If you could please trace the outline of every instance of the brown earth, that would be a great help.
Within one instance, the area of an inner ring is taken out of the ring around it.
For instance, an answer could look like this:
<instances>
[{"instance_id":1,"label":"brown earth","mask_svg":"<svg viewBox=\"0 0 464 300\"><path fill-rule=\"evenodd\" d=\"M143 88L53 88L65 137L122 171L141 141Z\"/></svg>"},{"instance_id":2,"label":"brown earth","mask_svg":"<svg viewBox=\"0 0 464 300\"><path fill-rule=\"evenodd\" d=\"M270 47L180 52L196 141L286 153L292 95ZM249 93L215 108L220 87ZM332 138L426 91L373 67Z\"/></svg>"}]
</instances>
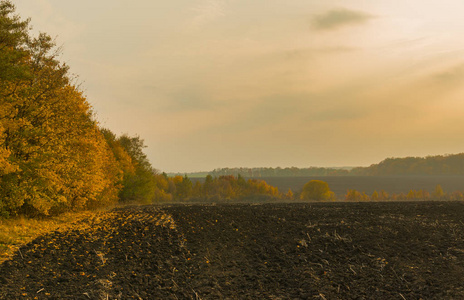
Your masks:
<instances>
[{"instance_id":1,"label":"brown earth","mask_svg":"<svg viewBox=\"0 0 464 300\"><path fill-rule=\"evenodd\" d=\"M152 206L124 208L101 214L99 218L82 221L71 230L43 236L22 247L13 259L0 265L0 299L435 299L464 299L464 203L452 202L404 203L356 203L193 205Z\"/></svg>"}]
</instances>

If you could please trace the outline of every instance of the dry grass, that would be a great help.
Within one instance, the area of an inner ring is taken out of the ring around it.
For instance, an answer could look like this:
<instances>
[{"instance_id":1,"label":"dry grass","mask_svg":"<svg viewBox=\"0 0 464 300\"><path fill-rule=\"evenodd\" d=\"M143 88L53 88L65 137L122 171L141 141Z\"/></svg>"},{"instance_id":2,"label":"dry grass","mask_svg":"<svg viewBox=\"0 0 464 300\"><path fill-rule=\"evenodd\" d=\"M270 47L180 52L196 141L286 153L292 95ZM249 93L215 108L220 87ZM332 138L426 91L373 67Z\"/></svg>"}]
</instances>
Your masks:
<instances>
[{"instance_id":1,"label":"dry grass","mask_svg":"<svg viewBox=\"0 0 464 300\"><path fill-rule=\"evenodd\" d=\"M44 234L58 230L60 231L69 229L77 222L89 218L93 218L100 212L92 211L86 211L84 212L79 212L67 213L54 217L43 219L29 219L24 217L20 217L4 220L0 219L0 263L11 258L18 249L23 245L33 240L37 237Z\"/></svg>"}]
</instances>

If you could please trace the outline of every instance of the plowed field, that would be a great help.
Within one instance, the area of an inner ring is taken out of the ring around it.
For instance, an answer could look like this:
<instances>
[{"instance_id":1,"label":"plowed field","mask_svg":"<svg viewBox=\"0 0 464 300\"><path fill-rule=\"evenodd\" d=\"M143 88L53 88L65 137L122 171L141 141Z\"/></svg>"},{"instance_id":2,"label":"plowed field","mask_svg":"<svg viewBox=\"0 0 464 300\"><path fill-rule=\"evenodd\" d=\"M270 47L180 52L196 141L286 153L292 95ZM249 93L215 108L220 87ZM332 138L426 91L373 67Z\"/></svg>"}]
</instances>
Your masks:
<instances>
[{"instance_id":1,"label":"plowed field","mask_svg":"<svg viewBox=\"0 0 464 300\"><path fill-rule=\"evenodd\" d=\"M45 235L22 247L11 261L7 261L0 266L0 299L436 299L464 299L464 203L416 203L343 203L235 205L184 205L129 207L114 210L76 224L72 230Z\"/></svg>"}]
</instances>

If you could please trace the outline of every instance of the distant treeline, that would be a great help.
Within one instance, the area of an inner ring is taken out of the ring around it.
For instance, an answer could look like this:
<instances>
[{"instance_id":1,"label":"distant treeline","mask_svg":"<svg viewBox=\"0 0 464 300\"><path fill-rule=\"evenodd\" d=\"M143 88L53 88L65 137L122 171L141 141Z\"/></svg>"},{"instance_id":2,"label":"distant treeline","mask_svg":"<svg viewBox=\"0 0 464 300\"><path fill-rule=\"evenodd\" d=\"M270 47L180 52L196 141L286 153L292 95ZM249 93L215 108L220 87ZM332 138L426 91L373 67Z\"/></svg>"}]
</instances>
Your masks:
<instances>
[{"instance_id":1,"label":"distant treeline","mask_svg":"<svg viewBox=\"0 0 464 300\"><path fill-rule=\"evenodd\" d=\"M360 192L354 189L348 189L344 197L337 199L334 193L330 190L329 186L326 182L319 180L312 180L305 184L302 191L296 199L308 201L331 201L342 200L350 202L371 201L417 201L415 200L426 201L435 200L460 201L464 201L464 194L459 191L449 194L444 192L441 186L437 185L433 193L431 194L425 190L410 190L407 194L401 193L398 194L394 193L390 194L383 190L379 192L375 191L370 196L364 192Z\"/></svg>"},{"instance_id":2,"label":"distant treeline","mask_svg":"<svg viewBox=\"0 0 464 300\"><path fill-rule=\"evenodd\" d=\"M188 173L190 177L203 177L208 174L214 177L231 175L236 176L240 175L248 178L281 177L299 177L322 176L398 176L447 175L451 176L464 175L464 153L459 154L431 156L423 157L388 158L377 164L374 164L368 167L361 167L329 168L319 167L299 168L295 167L279 168L219 168L210 172Z\"/></svg>"},{"instance_id":3,"label":"distant treeline","mask_svg":"<svg viewBox=\"0 0 464 300\"><path fill-rule=\"evenodd\" d=\"M224 176L229 175L238 176L239 174L245 177L255 178L266 177L295 177L318 176L346 176L350 174L349 168L324 168L320 167L298 168L294 167L284 168L276 167L278 168L226 168L216 169L208 173L213 176Z\"/></svg>"},{"instance_id":4,"label":"distant treeline","mask_svg":"<svg viewBox=\"0 0 464 300\"><path fill-rule=\"evenodd\" d=\"M464 153L458 153L460 154L443 155L420 157L392 158L387 158L378 164L374 164L368 167L355 168L350 171L350 175L386 176L393 175L405 175L403 176L412 175L464 175Z\"/></svg>"},{"instance_id":5,"label":"distant treeline","mask_svg":"<svg viewBox=\"0 0 464 300\"><path fill-rule=\"evenodd\" d=\"M216 202L238 201L245 200L253 201L258 200L263 201L287 198L292 199L294 194L289 190L286 195L281 194L277 188L269 185L265 181L256 179L250 179L246 180L241 176L236 177L230 175L226 176L214 177L208 174L203 182L197 181L193 183L188 176L179 176L169 177L165 174L156 176L160 194L156 197L155 201L178 201L182 202L189 201Z\"/></svg>"},{"instance_id":6,"label":"distant treeline","mask_svg":"<svg viewBox=\"0 0 464 300\"><path fill-rule=\"evenodd\" d=\"M432 201L464 201L464 191L456 191L449 193L445 192L442 188L441 185L437 185L432 193L425 190L411 190L407 193L389 193L383 190L379 191L380 192L375 191L370 195L353 189L349 189L343 198L339 199L340 200L360 202L361 201Z\"/></svg>"}]
</instances>

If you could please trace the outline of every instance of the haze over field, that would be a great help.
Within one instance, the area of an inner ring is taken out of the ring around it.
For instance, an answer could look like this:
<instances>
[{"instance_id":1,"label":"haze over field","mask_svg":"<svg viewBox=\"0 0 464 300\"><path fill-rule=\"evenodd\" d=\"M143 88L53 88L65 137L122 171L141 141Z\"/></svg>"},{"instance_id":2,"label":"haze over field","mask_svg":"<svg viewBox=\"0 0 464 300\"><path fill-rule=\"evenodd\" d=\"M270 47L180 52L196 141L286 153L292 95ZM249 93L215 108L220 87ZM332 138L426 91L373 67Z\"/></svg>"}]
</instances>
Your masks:
<instances>
[{"instance_id":1,"label":"haze over field","mask_svg":"<svg viewBox=\"0 0 464 300\"><path fill-rule=\"evenodd\" d=\"M69 64L73 73L79 74L82 86L103 125L118 133L138 134L145 139L148 157L155 168L168 172L185 172L214 169L219 167L292 166L345 166L370 165L387 157L416 156L463 152L464 115L464 21L462 14L464 3L458 0L448 1L414 0L403 2L387 0L365 1L322 1L216 0L194 1L177 0L167 1L138 0L133 2L120 0L76 1L44 0L14 0L19 15L31 17L34 29L57 37L57 43L64 45L63 60Z\"/></svg>"}]
</instances>

